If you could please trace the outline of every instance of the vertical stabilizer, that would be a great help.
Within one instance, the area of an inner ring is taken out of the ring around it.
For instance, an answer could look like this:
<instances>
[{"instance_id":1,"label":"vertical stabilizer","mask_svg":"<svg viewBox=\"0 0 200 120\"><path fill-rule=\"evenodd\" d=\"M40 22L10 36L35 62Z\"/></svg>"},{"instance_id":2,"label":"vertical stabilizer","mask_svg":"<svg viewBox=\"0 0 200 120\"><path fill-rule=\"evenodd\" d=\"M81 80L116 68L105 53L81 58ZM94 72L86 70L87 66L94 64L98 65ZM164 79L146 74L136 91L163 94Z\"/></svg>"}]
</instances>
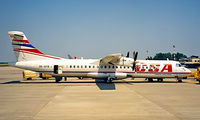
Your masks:
<instances>
[{"instance_id":1,"label":"vertical stabilizer","mask_svg":"<svg viewBox=\"0 0 200 120\"><path fill-rule=\"evenodd\" d=\"M56 59L60 59L62 58L47 55L43 53L30 44L30 43L27 39L23 32L17 31L11 31L9 32L8 33L9 37L10 35L10 39L13 47L13 51L14 51L18 62L19 61L28 61L39 60Z\"/></svg>"}]
</instances>

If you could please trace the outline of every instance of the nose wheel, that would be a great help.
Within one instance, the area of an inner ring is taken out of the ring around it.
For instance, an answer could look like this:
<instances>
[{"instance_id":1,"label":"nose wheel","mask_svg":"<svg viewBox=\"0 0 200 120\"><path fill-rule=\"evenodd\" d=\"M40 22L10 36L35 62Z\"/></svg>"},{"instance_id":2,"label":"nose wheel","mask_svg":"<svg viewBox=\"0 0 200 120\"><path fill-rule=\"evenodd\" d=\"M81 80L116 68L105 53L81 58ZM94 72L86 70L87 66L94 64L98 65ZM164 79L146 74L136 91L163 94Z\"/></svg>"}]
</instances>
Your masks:
<instances>
[{"instance_id":1,"label":"nose wheel","mask_svg":"<svg viewBox=\"0 0 200 120\"><path fill-rule=\"evenodd\" d=\"M158 78L157 81L159 82L163 82L163 78Z\"/></svg>"}]
</instances>

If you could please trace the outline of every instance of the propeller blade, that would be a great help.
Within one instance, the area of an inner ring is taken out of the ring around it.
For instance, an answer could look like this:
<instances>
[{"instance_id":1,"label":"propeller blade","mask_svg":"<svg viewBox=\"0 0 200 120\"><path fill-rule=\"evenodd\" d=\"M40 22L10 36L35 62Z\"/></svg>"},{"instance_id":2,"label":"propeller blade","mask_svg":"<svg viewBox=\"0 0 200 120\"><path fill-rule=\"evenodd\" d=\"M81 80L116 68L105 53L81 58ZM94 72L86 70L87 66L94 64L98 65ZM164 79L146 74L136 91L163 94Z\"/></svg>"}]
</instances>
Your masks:
<instances>
[{"instance_id":1,"label":"propeller blade","mask_svg":"<svg viewBox=\"0 0 200 120\"><path fill-rule=\"evenodd\" d=\"M133 60L135 57L135 50L133 53Z\"/></svg>"},{"instance_id":2,"label":"propeller blade","mask_svg":"<svg viewBox=\"0 0 200 120\"><path fill-rule=\"evenodd\" d=\"M132 70L136 69L135 68L135 61L133 64Z\"/></svg>"},{"instance_id":3,"label":"propeller blade","mask_svg":"<svg viewBox=\"0 0 200 120\"><path fill-rule=\"evenodd\" d=\"M128 50L126 57L129 58L129 52Z\"/></svg>"},{"instance_id":4,"label":"propeller blade","mask_svg":"<svg viewBox=\"0 0 200 120\"><path fill-rule=\"evenodd\" d=\"M134 70L136 66L136 62L138 54L139 53L134 51L133 54L133 58L134 60L132 70Z\"/></svg>"},{"instance_id":5,"label":"propeller blade","mask_svg":"<svg viewBox=\"0 0 200 120\"><path fill-rule=\"evenodd\" d=\"M134 61L138 60L137 59L138 52L136 52L134 57Z\"/></svg>"}]
</instances>

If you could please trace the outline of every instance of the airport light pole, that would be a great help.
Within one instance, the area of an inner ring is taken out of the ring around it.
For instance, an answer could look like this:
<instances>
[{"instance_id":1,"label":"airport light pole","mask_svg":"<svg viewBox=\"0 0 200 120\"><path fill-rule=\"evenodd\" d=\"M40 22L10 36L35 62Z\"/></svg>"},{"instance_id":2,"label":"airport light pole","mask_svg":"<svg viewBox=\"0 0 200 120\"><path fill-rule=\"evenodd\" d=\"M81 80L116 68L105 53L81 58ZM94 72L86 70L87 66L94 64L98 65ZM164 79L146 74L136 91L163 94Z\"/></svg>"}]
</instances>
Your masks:
<instances>
[{"instance_id":1,"label":"airport light pole","mask_svg":"<svg viewBox=\"0 0 200 120\"><path fill-rule=\"evenodd\" d=\"M149 59L148 50L146 51L147 55L147 59L146 57L147 61Z\"/></svg>"},{"instance_id":2,"label":"airport light pole","mask_svg":"<svg viewBox=\"0 0 200 120\"><path fill-rule=\"evenodd\" d=\"M175 57L176 50L175 49L175 45L173 45L174 57L174 61L176 61L176 55Z\"/></svg>"}]
</instances>

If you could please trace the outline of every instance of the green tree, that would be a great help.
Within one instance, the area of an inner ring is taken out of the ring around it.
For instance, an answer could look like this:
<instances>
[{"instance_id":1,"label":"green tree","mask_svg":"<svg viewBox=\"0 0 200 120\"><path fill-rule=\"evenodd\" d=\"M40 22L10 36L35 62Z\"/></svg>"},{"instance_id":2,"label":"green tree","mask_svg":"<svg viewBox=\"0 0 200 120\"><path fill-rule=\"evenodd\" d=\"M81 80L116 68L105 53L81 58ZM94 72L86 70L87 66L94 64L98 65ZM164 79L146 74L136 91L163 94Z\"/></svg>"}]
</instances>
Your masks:
<instances>
[{"instance_id":1,"label":"green tree","mask_svg":"<svg viewBox=\"0 0 200 120\"><path fill-rule=\"evenodd\" d=\"M176 60L182 59L183 58L187 58L187 56L181 53L177 52L175 55ZM171 55L174 56L174 53Z\"/></svg>"},{"instance_id":2,"label":"green tree","mask_svg":"<svg viewBox=\"0 0 200 120\"><path fill-rule=\"evenodd\" d=\"M155 60L163 60L170 59L171 61L172 58L171 53L158 53L152 58Z\"/></svg>"},{"instance_id":3,"label":"green tree","mask_svg":"<svg viewBox=\"0 0 200 120\"><path fill-rule=\"evenodd\" d=\"M152 58L155 60L165 60L169 59L170 60L174 60L174 53L172 54L168 52L169 53L158 53ZM176 60L178 60L182 58L187 58L187 56L181 53L176 53L175 56Z\"/></svg>"},{"instance_id":4,"label":"green tree","mask_svg":"<svg viewBox=\"0 0 200 120\"><path fill-rule=\"evenodd\" d=\"M152 60L154 59L150 56L149 56L145 59L148 60Z\"/></svg>"}]
</instances>

